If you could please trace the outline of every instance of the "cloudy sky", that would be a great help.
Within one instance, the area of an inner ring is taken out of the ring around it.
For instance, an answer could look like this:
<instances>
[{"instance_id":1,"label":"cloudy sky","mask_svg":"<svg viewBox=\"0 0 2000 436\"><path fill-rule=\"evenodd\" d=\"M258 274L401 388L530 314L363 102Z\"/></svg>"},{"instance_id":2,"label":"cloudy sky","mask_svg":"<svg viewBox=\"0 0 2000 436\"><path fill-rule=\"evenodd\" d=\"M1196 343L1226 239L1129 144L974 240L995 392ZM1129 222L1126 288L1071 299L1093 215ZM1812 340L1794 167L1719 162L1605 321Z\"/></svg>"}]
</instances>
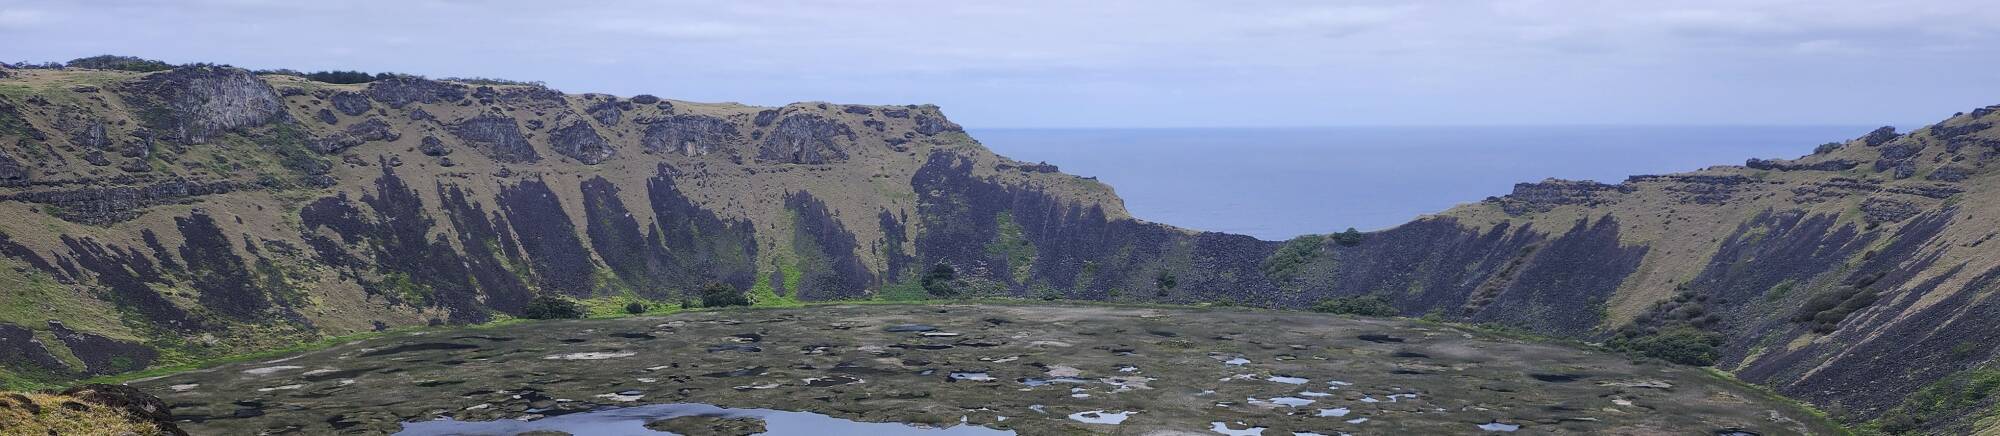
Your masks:
<instances>
[{"instance_id":1,"label":"cloudy sky","mask_svg":"<svg viewBox=\"0 0 2000 436\"><path fill-rule=\"evenodd\" d=\"M57 61L105 52L179 62L217 62L252 68L339 69L538 80L569 92L648 93L690 100L774 104L802 100L862 103L935 103L970 127L1142 127L1533 124L1919 124L2000 100L2000 9L1986 0L1809 0L1613 1L1568 0L1310 1L1051 0L1043 1L549 1L0 0L0 60Z\"/></svg>"}]
</instances>

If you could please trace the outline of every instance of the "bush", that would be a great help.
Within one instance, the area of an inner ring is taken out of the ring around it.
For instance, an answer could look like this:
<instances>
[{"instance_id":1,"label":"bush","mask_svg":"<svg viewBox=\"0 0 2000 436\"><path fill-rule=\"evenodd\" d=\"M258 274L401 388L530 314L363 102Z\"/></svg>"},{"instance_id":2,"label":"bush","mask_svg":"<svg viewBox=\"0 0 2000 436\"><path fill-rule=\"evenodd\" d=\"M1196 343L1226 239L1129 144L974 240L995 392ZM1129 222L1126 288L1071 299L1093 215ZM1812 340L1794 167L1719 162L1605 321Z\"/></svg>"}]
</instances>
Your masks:
<instances>
[{"instance_id":1,"label":"bush","mask_svg":"<svg viewBox=\"0 0 2000 436\"><path fill-rule=\"evenodd\" d=\"M1156 288L1163 294L1177 287L1178 283L1177 278L1169 271L1162 269L1156 274L1155 281Z\"/></svg>"},{"instance_id":2,"label":"bush","mask_svg":"<svg viewBox=\"0 0 2000 436\"><path fill-rule=\"evenodd\" d=\"M1384 298L1372 295L1358 296L1339 297L1319 302L1310 308L1313 312L1382 317L1396 316L1401 313Z\"/></svg>"},{"instance_id":3,"label":"bush","mask_svg":"<svg viewBox=\"0 0 2000 436\"><path fill-rule=\"evenodd\" d=\"M1364 234L1351 227L1342 232L1330 236L1335 243L1344 246L1353 246L1358 245L1364 240Z\"/></svg>"},{"instance_id":4,"label":"bush","mask_svg":"<svg viewBox=\"0 0 2000 436\"><path fill-rule=\"evenodd\" d=\"M748 297L727 283L717 282L710 282L701 290L702 307L713 308L732 306L750 306L751 302Z\"/></svg>"},{"instance_id":5,"label":"bush","mask_svg":"<svg viewBox=\"0 0 2000 436\"><path fill-rule=\"evenodd\" d=\"M174 68L174 65L160 61L128 56L102 55L71 60L64 65L69 68L80 68L142 72L162 71Z\"/></svg>"},{"instance_id":6,"label":"bush","mask_svg":"<svg viewBox=\"0 0 2000 436\"><path fill-rule=\"evenodd\" d=\"M1317 259L1321 253L1322 247L1328 237L1321 235L1307 235L1294 238L1288 241L1262 263L1261 267L1266 276L1280 280L1289 279L1297 273L1300 267Z\"/></svg>"},{"instance_id":7,"label":"bush","mask_svg":"<svg viewBox=\"0 0 2000 436\"><path fill-rule=\"evenodd\" d=\"M1684 365L1705 366L1713 365L1720 357L1718 349L1724 342L1724 337L1720 334L1683 326L1648 334L1629 335L1612 339L1606 344L1611 348Z\"/></svg>"},{"instance_id":8,"label":"bush","mask_svg":"<svg viewBox=\"0 0 2000 436\"><path fill-rule=\"evenodd\" d=\"M528 304L523 311L522 317L530 319L570 319L583 318L587 311L579 304L566 298L545 295L537 297Z\"/></svg>"},{"instance_id":9,"label":"bush","mask_svg":"<svg viewBox=\"0 0 2000 436\"><path fill-rule=\"evenodd\" d=\"M641 302L629 302L624 308L625 312L629 314L642 314L647 312L647 305Z\"/></svg>"},{"instance_id":10,"label":"bush","mask_svg":"<svg viewBox=\"0 0 2000 436\"><path fill-rule=\"evenodd\" d=\"M957 295L958 291L952 287L951 281L956 280L954 268L948 264L940 263L930 268L920 279L922 288L930 295L940 297L949 297Z\"/></svg>"},{"instance_id":11,"label":"bush","mask_svg":"<svg viewBox=\"0 0 2000 436\"><path fill-rule=\"evenodd\" d=\"M2000 369L1979 367L1946 376L1921 388L1904 398L1902 403L1886 412L1874 422L1879 429L1888 434L1923 433L1936 432L1940 434L1951 433L1937 427L1957 420L1962 422L1964 418L1979 416L1982 405L2000 389Z\"/></svg>"}]
</instances>

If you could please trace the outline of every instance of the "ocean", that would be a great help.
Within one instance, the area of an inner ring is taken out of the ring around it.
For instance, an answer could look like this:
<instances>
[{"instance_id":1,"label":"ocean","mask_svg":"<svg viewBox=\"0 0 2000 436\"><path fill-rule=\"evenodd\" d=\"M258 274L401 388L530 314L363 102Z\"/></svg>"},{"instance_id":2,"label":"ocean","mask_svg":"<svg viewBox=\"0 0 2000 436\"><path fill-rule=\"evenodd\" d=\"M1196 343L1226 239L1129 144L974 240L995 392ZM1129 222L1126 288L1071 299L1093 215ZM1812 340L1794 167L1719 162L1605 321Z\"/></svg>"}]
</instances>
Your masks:
<instances>
[{"instance_id":1,"label":"ocean","mask_svg":"<svg viewBox=\"0 0 2000 436\"><path fill-rule=\"evenodd\" d=\"M972 136L1002 155L1030 162L1045 161L1070 174L1098 177L1115 188L1135 217L1192 229L1246 234L1273 241L1304 234L1337 232L1352 227L1367 230L1389 228L1420 215L1507 193L1515 183L1555 178L1620 182L1630 175L1682 172L1714 165L1739 165L1749 158L1792 158L1808 154L1818 144L1861 136L1875 126L1700 126L1209 128L1191 129L969 129Z\"/></svg>"}]
</instances>

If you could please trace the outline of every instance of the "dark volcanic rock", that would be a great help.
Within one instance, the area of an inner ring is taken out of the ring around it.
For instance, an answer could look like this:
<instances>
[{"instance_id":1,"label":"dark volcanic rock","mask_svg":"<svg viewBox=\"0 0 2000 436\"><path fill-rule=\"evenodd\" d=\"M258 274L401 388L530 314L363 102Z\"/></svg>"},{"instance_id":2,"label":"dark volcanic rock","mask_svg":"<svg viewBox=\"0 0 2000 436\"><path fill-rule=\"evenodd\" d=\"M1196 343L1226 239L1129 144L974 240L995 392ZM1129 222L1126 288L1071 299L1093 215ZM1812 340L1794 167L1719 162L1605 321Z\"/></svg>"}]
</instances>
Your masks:
<instances>
[{"instance_id":1,"label":"dark volcanic rock","mask_svg":"<svg viewBox=\"0 0 2000 436\"><path fill-rule=\"evenodd\" d=\"M152 364L159 354L152 348L141 344L117 340L103 336L71 330L59 321L50 321L48 325L53 335L67 347L71 353L85 364L85 373L92 375L112 374L143 369Z\"/></svg>"},{"instance_id":2,"label":"dark volcanic rock","mask_svg":"<svg viewBox=\"0 0 2000 436\"><path fill-rule=\"evenodd\" d=\"M630 102L641 105L652 105L663 101L659 97L648 94L642 94L631 97Z\"/></svg>"},{"instance_id":3,"label":"dark volcanic rock","mask_svg":"<svg viewBox=\"0 0 2000 436\"><path fill-rule=\"evenodd\" d=\"M1872 147L1879 146L1894 140L1900 136L1893 126L1883 126L1872 131L1861 138L1865 145Z\"/></svg>"},{"instance_id":4,"label":"dark volcanic rock","mask_svg":"<svg viewBox=\"0 0 2000 436\"><path fill-rule=\"evenodd\" d=\"M1834 159L1808 164L1797 163L1793 161L1777 160L1769 160L1752 158L1747 161L1745 166L1753 169L1785 171L1844 171L1859 166L1858 162L1841 159Z\"/></svg>"},{"instance_id":5,"label":"dark volcanic rock","mask_svg":"<svg viewBox=\"0 0 2000 436\"><path fill-rule=\"evenodd\" d=\"M796 294L799 298L815 300L856 297L876 284L876 279L857 254L858 244L855 238L821 201L803 191L787 194L786 207L797 217L794 221L793 248L797 255L808 260L799 264L801 277ZM816 247L818 252L804 252Z\"/></svg>"},{"instance_id":6,"label":"dark volcanic rock","mask_svg":"<svg viewBox=\"0 0 2000 436\"><path fill-rule=\"evenodd\" d=\"M0 322L0 362L7 363L9 368L17 368L26 369L37 368L48 373L55 374L67 373L71 371L63 362L48 351L45 345L34 337L33 331L25 327Z\"/></svg>"},{"instance_id":7,"label":"dark volcanic rock","mask_svg":"<svg viewBox=\"0 0 2000 436\"><path fill-rule=\"evenodd\" d=\"M622 101L612 98L592 105L586 109L586 113L599 122L607 126L615 126L620 122L624 111L632 109L633 102Z\"/></svg>"},{"instance_id":8,"label":"dark volcanic rock","mask_svg":"<svg viewBox=\"0 0 2000 436\"><path fill-rule=\"evenodd\" d=\"M288 119L281 98L268 84L248 71L235 68L211 66L187 66L148 75L127 84L129 102L142 107L145 125L168 139L176 139L187 144L199 144L228 131Z\"/></svg>"},{"instance_id":9,"label":"dark volcanic rock","mask_svg":"<svg viewBox=\"0 0 2000 436\"><path fill-rule=\"evenodd\" d=\"M131 386L94 383L69 388L60 393L73 397L80 401L121 411L129 417L154 424L163 432L169 435L184 436L188 434L176 426L171 407L164 401Z\"/></svg>"},{"instance_id":10,"label":"dark volcanic rock","mask_svg":"<svg viewBox=\"0 0 2000 436\"><path fill-rule=\"evenodd\" d=\"M357 92L344 91L333 94L330 98L330 102L334 109L350 116L359 116L368 112L372 107L369 97Z\"/></svg>"},{"instance_id":11,"label":"dark volcanic rock","mask_svg":"<svg viewBox=\"0 0 2000 436\"><path fill-rule=\"evenodd\" d=\"M575 122L567 126L556 129L550 134L550 147L558 153L573 158L586 165L596 165L610 159L616 153L611 145L590 125L584 122Z\"/></svg>"},{"instance_id":12,"label":"dark volcanic rock","mask_svg":"<svg viewBox=\"0 0 2000 436\"><path fill-rule=\"evenodd\" d=\"M1863 202L1860 208L1869 222L1899 222L1915 216L1921 212L1920 208L1913 204L1901 201L1878 198L1869 198Z\"/></svg>"},{"instance_id":13,"label":"dark volcanic rock","mask_svg":"<svg viewBox=\"0 0 2000 436\"><path fill-rule=\"evenodd\" d=\"M1948 182L1957 182L1965 180L1971 177L1971 170L1963 167L1947 165L1936 168L1925 178L1928 180Z\"/></svg>"},{"instance_id":14,"label":"dark volcanic rock","mask_svg":"<svg viewBox=\"0 0 2000 436\"><path fill-rule=\"evenodd\" d=\"M198 181L182 179L173 179L140 186L118 186L32 191L0 196L0 200L12 200L59 206L51 213L65 220L97 225L106 225L135 218L147 207L184 201L192 197L225 193L241 189L232 181Z\"/></svg>"},{"instance_id":15,"label":"dark volcanic rock","mask_svg":"<svg viewBox=\"0 0 2000 436\"><path fill-rule=\"evenodd\" d=\"M451 154L451 149L444 144L441 140L433 136L426 136L420 141L419 150L424 154L430 156L445 156Z\"/></svg>"},{"instance_id":16,"label":"dark volcanic rock","mask_svg":"<svg viewBox=\"0 0 2000 436\"><path fill-rule=\"evenodd\" d=\"M664 118L648 125L641 140L641 144L650 152L678 152L688 156L704 155L719 150L728 149L730 145L740 141L740 135L735 125L723 119L711 116L682 114Z\"/></svg>"},{"instance_id":17,"label":"dark volcanic rock","mask_svg":"<svg viewBox=\"0 0 2000 436\"><path fill-rule=\"evenodd\" d=\"M823 164L845 160L847 156L844 148L855 140L855 135L847 125L832 119L812 114L794 114L781 119L760 144L758 158L767 161L801 164Z\"/></svg>"},{"instance_id":18,"label":"dark volcanic rock","mask_svg":"<svg viewBox=\"0 0 2000 436\"><path fill-rule=\"evenodd\" d=\"M338 118L331 110L325 109L320 109L316 114L315 118L325 124L332 125L338 123Z\"/></svg>"},{"instance_id":19,"label":"dark volcanic rock","mask_svg":"<svg viewBox=\"0 0 2000 436\"><path fill-rule=\"evenodd\" d=\"M340 132L325 138L321 138L312 142L311 147L320 153L331 154L372 141L394 141L400 138L400 134L394 130L388 123L378 118L371 118L363 122L351 125Z\"/></svg>"},{"instance_id":20,"label":"dark volcanic rock","mask_svg":"<svg viewBox=\"0 0 2000 436\"><path fill-rule=\"evenodd\" d=\"M1609 200L1605 196L1612 193L1628 193L1633 191L1632 187L1621 185L1614 185L1590 181L1577 181L1554 179L1549 179L1538 183L1520 183L1515 185L1511 194L1498 197L1490 197L1485 201L1499 204L1503 210L1512 215L1545 212L1564 205L1576 205L1595 206Z\"/></svg>"},{"instance_id":21,"label":"dark volcanic rock","mask_svg":"<svg viewBox=\"0 0 2000 436\"><path fill-rule=\"evenodd\" d=\"M495 160L505 163L516 163L533 162L539 160L539 156L520 130L514 119L495 115L483 115L465 121L451 127L451 132L463 142L477 148Z\"/></svg>"},{"instance_id":22,"label":"dark volcanic rock","mask_svg":"<svg viewBox=\"0 0 2000 436\"><path fill-rule=\"evenodd\" d=\"M955 123L948 120L941 115L936 116L920 113L915 115L914 121L916 132L924 135L935 135L939 133L952 132L963 132L962 127Z\"/></svg>"},{"instance_id":23,"label":"dark volcanic rock","mask_svg":"<svg viewBox=\"0 0 2000 436\"><path fill-rule=\"evenodd\" d=\"M366 92L376 101L382 102L394 108L400 108L412 103L428 104L454 102L465 98L468 89L462 84L435 81L415 76L399 75L370 83Z\"/></svg>"}]
</instances>

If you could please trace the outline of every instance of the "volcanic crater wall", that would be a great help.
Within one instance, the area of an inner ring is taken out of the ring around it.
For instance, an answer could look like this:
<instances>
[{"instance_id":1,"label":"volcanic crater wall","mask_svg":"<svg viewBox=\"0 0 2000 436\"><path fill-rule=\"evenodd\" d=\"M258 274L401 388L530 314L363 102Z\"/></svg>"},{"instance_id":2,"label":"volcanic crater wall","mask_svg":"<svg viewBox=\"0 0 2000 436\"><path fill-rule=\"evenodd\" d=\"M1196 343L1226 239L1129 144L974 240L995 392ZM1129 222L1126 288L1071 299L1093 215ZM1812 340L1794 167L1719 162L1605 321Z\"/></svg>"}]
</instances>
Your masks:
<instances>
[{"instance_id":1,"label":"volcanic crater wall","mask_svg":"<svg viewBox=\"0 0 2000 436\"><path fill-rule=\"evenodd\" d=\"M774 108L560 92L532 85L452 82L398 75L363 84L332 84L216 66L194 66L150 74L92 70L10 70L0 85L0 209L15 219L0 223L0 250L19 284L0 308L0 377L53 381L276 346L327 335L423 323L474 323L517 314L537 295L678 302L712 282L770 298L825 300L927 294L1304 307L1335 297L1379 296L1403 314L1491 324L1586 340L1633 338L1688 329L1718 336L1717 365L1858 420L1899 413L1901 395L1991 360L1993 249L2000 204L1992 201L1985 166L2000 153L1995 111L1984 107L1915 132L1878 131L1800 157L1608 183L1550 180L1382 231L1265 241L1242 235L1191 231L1131 218L1107 187L1045 165L1010 161L981 147L933 106L872 106L800 103Z\"/></svg>"}]
</instances>

